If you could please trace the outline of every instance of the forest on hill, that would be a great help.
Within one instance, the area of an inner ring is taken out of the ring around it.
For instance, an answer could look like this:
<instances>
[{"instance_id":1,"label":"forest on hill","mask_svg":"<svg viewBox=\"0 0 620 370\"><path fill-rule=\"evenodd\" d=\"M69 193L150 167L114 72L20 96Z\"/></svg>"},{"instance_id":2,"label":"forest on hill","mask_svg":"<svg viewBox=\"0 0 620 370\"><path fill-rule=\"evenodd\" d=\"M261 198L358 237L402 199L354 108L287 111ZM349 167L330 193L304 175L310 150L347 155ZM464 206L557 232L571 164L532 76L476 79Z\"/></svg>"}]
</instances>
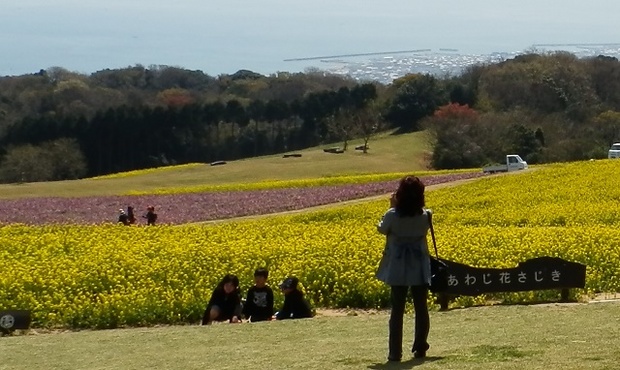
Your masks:
<instances>
[{"instance_id":1,"label":"forest on hill","mask_svg":"<svg viewBox=\"0 0 620 370\"><path fill-rule=\"evenodd\" d=\"M427 130L432 134L434 146L430 166L437 169L475 167L501 160L506 153L518 153L531 164L605 157L610 144L620 140L620 62L615 58L603 56L581 59L565 51L546 54L528 54L498 63L470 66L457 76L407 75L387 85L369 81L360 81L315 70L298 73L283 72L266 76L243 70L230 75L210 76L199 71L167 66L133 66L121 69L107 69L86 75L55 67L28 75L0 77L0 182L22 182L72 179L164 165L228 160L293 151L313 146L338 142L346 149L348 140L359 137L369 140L374 133L388 129L404 132Z\"/></svg>"}]
</instances>

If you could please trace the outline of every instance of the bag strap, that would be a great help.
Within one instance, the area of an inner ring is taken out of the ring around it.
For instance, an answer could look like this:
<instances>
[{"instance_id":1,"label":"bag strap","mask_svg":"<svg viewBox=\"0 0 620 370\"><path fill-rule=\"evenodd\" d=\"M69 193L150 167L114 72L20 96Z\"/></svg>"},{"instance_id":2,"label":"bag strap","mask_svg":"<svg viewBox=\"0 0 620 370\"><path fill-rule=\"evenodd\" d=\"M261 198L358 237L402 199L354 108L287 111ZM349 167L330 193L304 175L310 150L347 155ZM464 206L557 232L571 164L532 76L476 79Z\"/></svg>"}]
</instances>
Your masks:
<instances>
[{"instance_id":1,"label":"bag strap","mask_svg":"<svg viewBox=\"0 0 620 370\"><path fill-rule=\"evenodd\" d=\"M439 260L437 247L436 245L436 242L433 225L432 220L432 213L428 211L427 210L427 215L428 217L431 235L434 248L437 260L438 258Z\"/></svg>"}]
</instances>

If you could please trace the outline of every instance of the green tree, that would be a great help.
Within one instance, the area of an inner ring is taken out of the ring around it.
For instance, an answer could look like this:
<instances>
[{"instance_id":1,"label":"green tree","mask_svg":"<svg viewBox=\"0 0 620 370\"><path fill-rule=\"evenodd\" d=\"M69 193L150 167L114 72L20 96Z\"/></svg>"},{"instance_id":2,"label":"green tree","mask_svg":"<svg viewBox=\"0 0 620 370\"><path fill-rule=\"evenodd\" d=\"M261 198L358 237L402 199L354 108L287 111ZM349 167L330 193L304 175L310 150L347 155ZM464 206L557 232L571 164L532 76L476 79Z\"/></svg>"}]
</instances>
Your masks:
<instances>
[{"instance_id":1,"label":"green tree","mask_svg":"<svg viewBox=\"0 0 620 370\"><path fill-rule=\"evenodd\" d=\"M620 111L620 61L614 57L600 55L596 57L585 59L584 61L592 86L598 97L604 106L604 109Z\"/></svg>"},{"instance_id":2,"label":"green tree","mask_svg":"<svg viewBox=\"0 0 620 370\"><path fill-rule=\"evenodd\" d=\"M507 133L505 136L507 145L506 146L508 152L522 156L528 163L538 163L540 160L540 155L542 147L542 144L539 138L542 133L541 129L534 130L529 128L522 124L516 123L508 127Z\"/></svg>"},{"instance_id":3,"label":"green tree","mask_svg":"<svg viewBox=\"0 0 620 370\"><path fill-rule=\"evenodd\" d=\"M397 80L393 84L394 94L392 99L388 102L385 117L393 126L401 128L406 131L414 131L419 129L419 121L423 118L432 115L437 108L447 102L447 95L436 77L426 74L424 75L417 74L413 75L408 75Z\"/></svg>"},{"instance_id":4,"label":"green tree","mask_svg":"<svg viewBox=\"0 0 620 370\"><path fill-rule=\"evenodd\" d=\"M9 147L6 154L0 163L0 180L3 182L31 182L76 179L84 176L87 172L86 161L76 141L72 139L63 138L36 146L29 144Z\"/></svg>"},{"instance_id":5,"label":"green tree","mask_svg":"<svg viewBox=\"0 0 620 370\"><path fill-rule=\"evenodd\" d=\"M489 101L492 108L501 111L508 111L514 109L528 109L544 114L562 113L574 121L583 121L597 113L600 102L592 87L588 73L583 62L571 54L564 52L558 52L553 54L543 55L524 55L489 67L481 77L480 88L480 96Z\"/></svg>"},{"instance_id":6,"label":"green tree","mask_svg":"<svg viewBox=\"0 0 620 370\"><path fill-rule=\"evenodd\" d=\"M592 128L598 141L603 143L608 146L616 142L620 142L620 112L616 111L607 111L600 114L592 120Z\"/></svg>"},{"instance_id":7,"label":"green tree","mask_svg":"<svg viewBox=\"0 0 620 370\"><path fill-rule=\"evenodd\" d=\"M86 175L88 169L86 160L80 149L79 145L75 139L67 138L62 138L45 143L41 146L43 151L51 161L53 172L52 180L65 180L78 179Z\"/></svg>"},{"instance_id":8,"label":"green tree","mask_svg":"<svg viewBox=\"0 0 620 370\"><path fill-rule=\"evenodd\" d=\"M53 176L53 172L51 160L41 148L30 144L16 146L10 146L7 150L7 152L0 163L0 180L4 183L17 183L43 181L50 180Z\"/></svg>"}]
</instances>

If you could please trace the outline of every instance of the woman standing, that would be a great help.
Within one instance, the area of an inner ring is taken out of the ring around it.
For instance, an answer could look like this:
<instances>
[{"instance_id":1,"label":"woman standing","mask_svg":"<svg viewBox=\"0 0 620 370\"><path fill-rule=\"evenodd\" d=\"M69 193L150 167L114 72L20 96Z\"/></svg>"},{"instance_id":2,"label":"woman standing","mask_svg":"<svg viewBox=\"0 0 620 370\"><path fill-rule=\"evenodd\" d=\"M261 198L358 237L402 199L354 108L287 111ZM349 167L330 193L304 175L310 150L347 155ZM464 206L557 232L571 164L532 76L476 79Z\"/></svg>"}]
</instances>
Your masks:
<instances>
[{"instance_id":1,"label":"woman standing","mask_svg":"<svg viewBox=\"0 0 620 370\"><path fill-rule=\"evenodd\" d=\"M412 292L415 314L414 341L412 351L415 358L424 358L429 347L427 340L430 324L427 301L431 275L430 270L430 257L426 240L427 233L430 227L431 211L425 209L424 191L425 187L418 177L408 176L400 181L397 191L393 193L390 202L390 207L384 215L378 225L378 231L386 236L386 243L384 253L377 274L377 278L391 286L391 311L389 325L389 361L401 361L402 355L403 319L408 291Z\"/></svg>"}]
</instances>

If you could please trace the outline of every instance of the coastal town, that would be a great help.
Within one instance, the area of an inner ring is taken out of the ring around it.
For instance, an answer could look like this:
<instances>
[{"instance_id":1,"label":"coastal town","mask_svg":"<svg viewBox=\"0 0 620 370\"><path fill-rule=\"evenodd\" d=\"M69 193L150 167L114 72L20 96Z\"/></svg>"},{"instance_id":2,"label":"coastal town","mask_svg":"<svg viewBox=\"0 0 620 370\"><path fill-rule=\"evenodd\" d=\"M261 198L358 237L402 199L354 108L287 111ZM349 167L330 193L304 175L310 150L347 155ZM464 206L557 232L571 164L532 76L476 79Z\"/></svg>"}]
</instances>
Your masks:
<instances>
[{"instance_id":1,"label":"coastal town","mask_svg":"<svg viewBox=\"0 0 620 370\"><path fill-rule=\"evenodd\" d=\"M463 53L456 49L428 49L408 51L384 52L321 57L313 58L321 62L316 64L316 68L340 75L348 75L359 81L377 81L383 83L390 83L395 79L410 73L425 73L442 76L459 74L464 68L477 64L496 63L530 52L539 53L562 51L570 52L580 58L602 55L620 58L620 43L610 43L608 44L535 44L525 50L510 52L495 52L487 54L473 54Z\"/></svg>"}]
</instances>

